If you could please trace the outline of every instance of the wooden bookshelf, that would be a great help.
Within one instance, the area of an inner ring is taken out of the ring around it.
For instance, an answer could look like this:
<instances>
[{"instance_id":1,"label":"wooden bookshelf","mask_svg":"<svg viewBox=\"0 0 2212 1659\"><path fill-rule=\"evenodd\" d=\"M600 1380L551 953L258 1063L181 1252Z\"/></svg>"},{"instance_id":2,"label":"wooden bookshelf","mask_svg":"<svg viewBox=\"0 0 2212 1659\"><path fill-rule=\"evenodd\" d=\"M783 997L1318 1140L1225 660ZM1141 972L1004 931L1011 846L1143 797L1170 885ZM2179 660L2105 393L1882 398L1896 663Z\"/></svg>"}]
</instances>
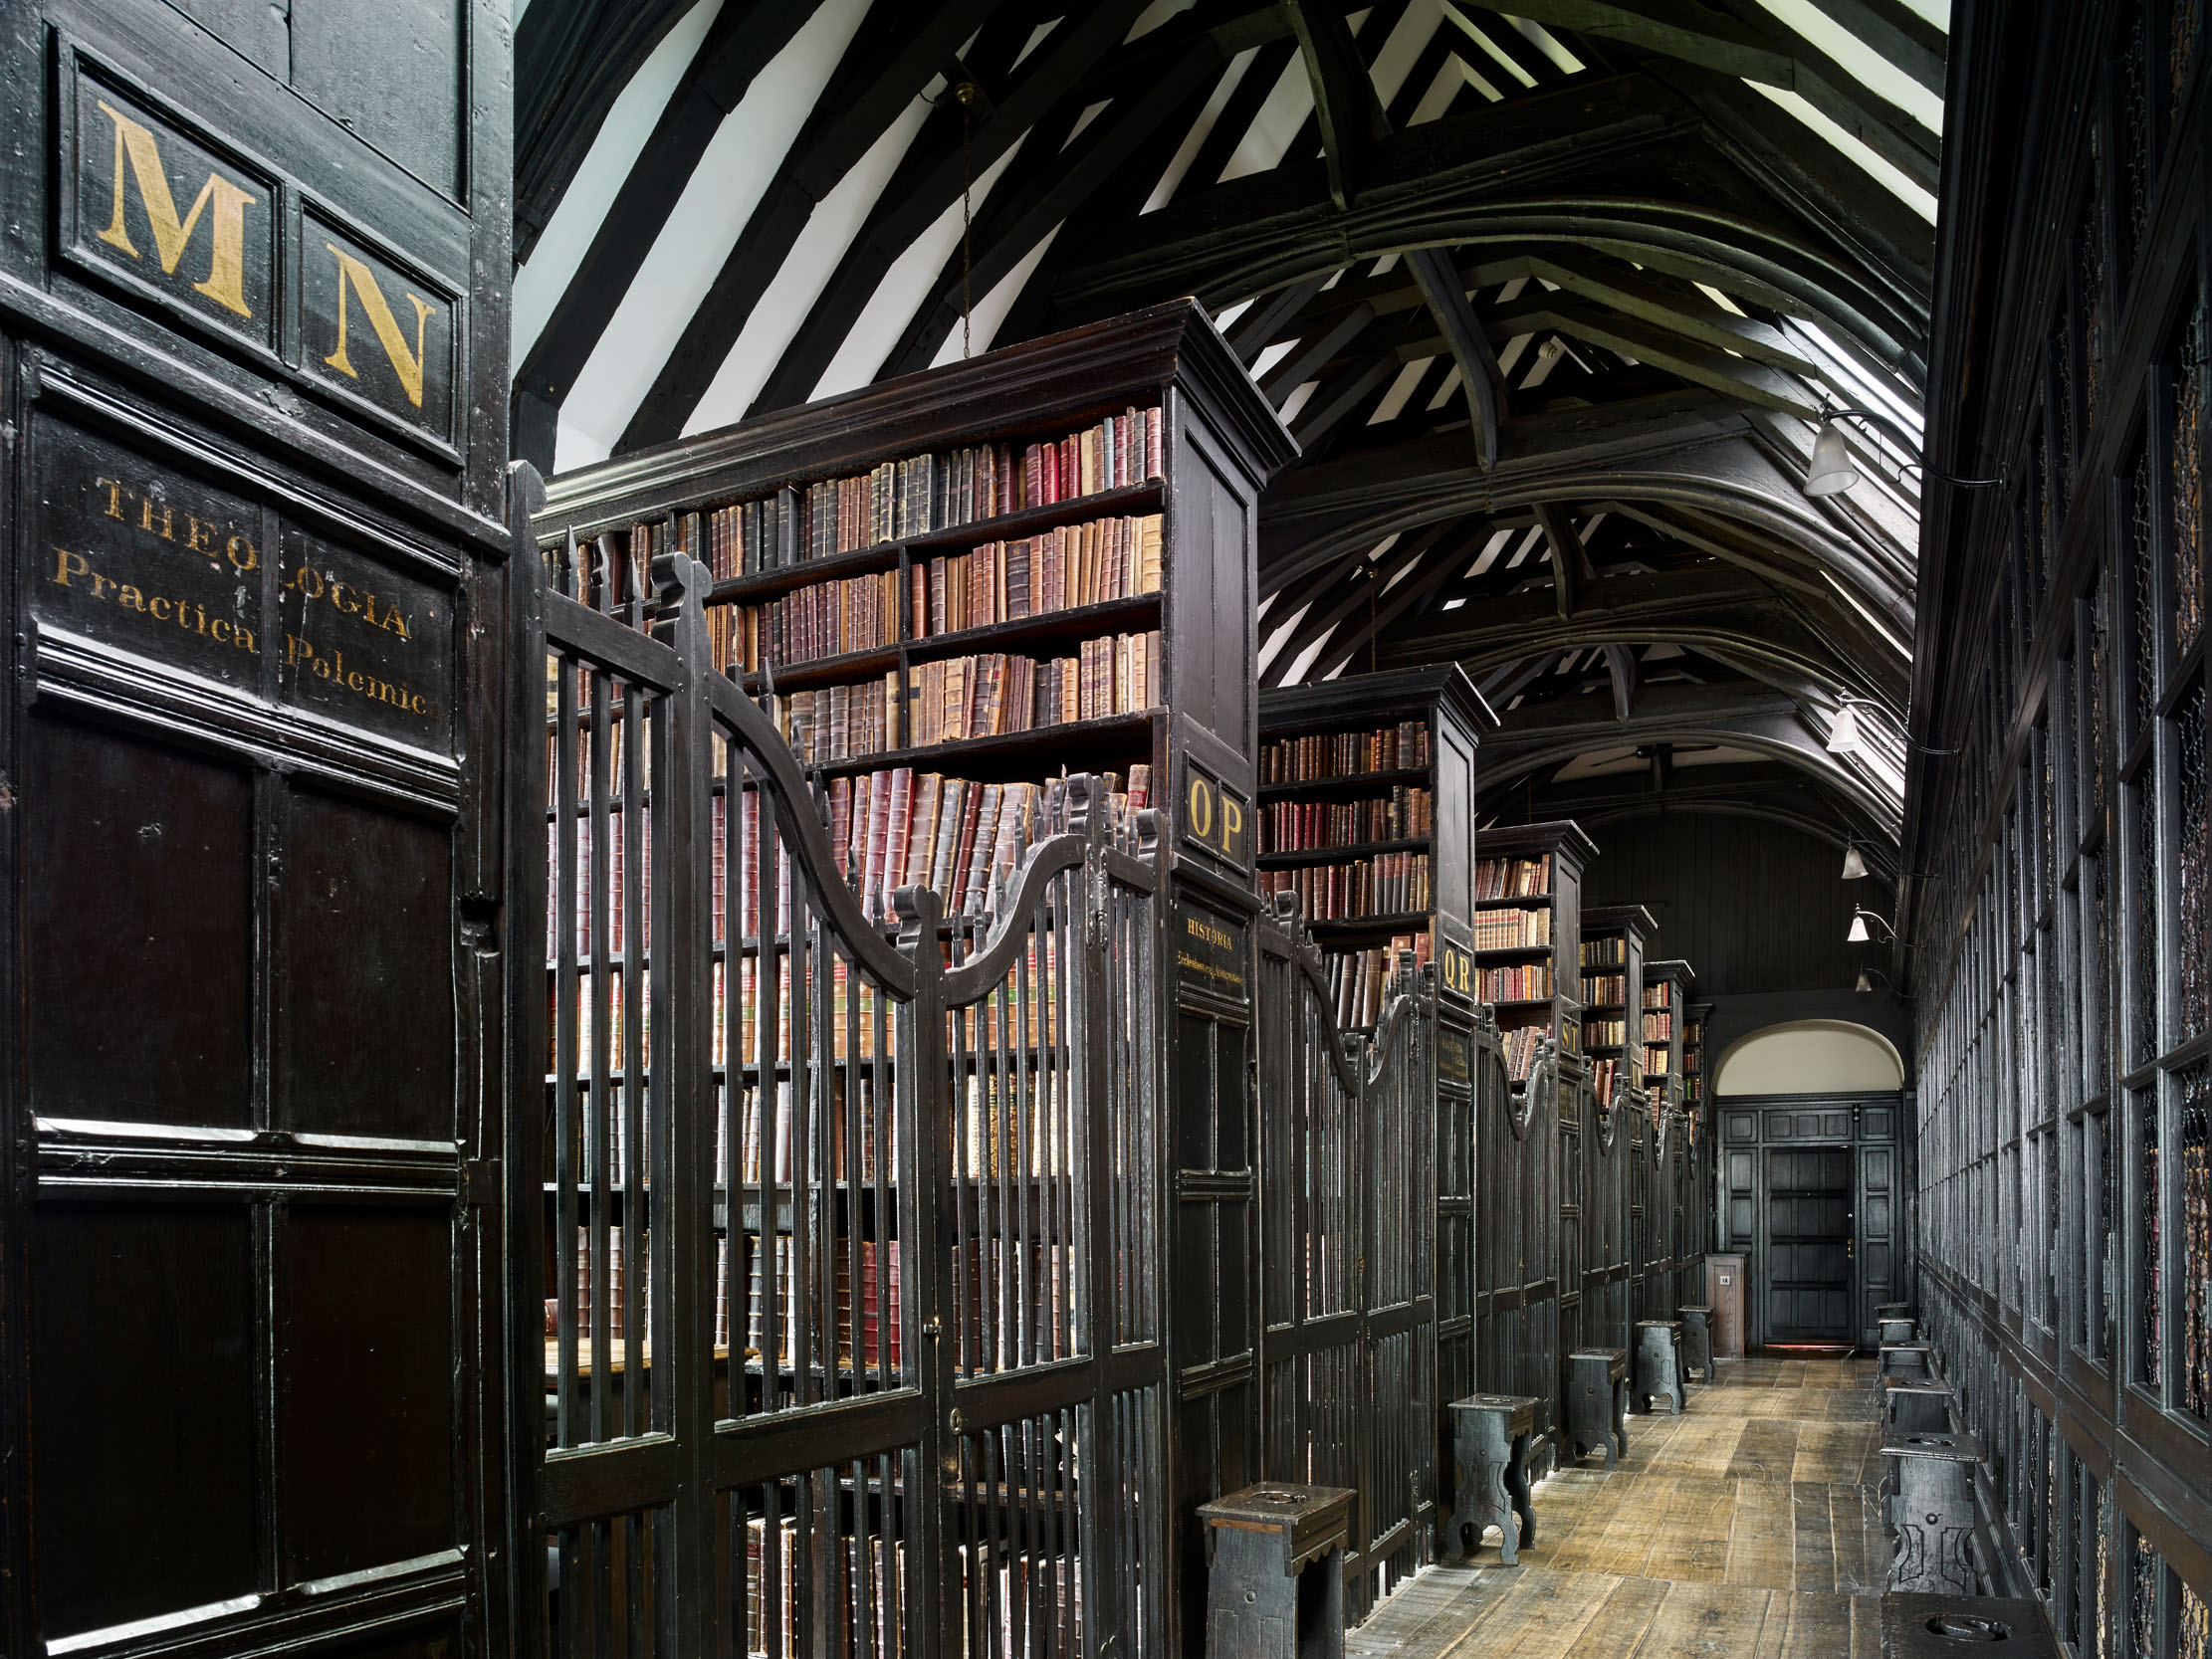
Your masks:
<instances>
[{"instance_id":1,"label":"wooden bookshelf","mask_svg":"<svg viewBox=\"0 0 2212 1659\"><path fill-rule=\"evenodd\" d=\"M1572 821L1491 828L1479 831L1471 914L1476 998L1495 1007L1509 1073L1516 1085L1526 1082L1538 1042L1548 1037L1559 1050L1570 1075L1580 1078L1582 995L1579 951L1581 880L1596 844ZM1548 990L1540 977L1524 983L1519 976L1548 974Z\"/></svg>"},{"instance_id":2,"label":"wooden bookshelf","mask_svg":"<svg viewBox=\"0 0 2212 1659\"><path fill-rule=\"evenodd\" d=\"M1363 1029L1375 1023L1397 952L1411 949L1418 964L1436 960L1442 989L1472 999L1472 807L1475 752L1480 732L1495 726L1495 716L1460 668L1449 666L1345 677L1315 685L1267 689L1260 699L1258 865L1262 891L1291 890L1306 895L1312 935L1328 957L1340 1026ZM1411 892L1407 902L1363 903L1356 887L1360 871L1385 872L1380 891ZM1406 865L1419 872L1419 882L1387 872Z\"/></svg>"},{"instance_id":3,"label":"wooden bookshelf","mask_svg":"<svg viewBox=\"0 0 2212 1659\"><path fill-rule=\"evenodd\" d=\"M1579 958L1582 981L1582 1046L1590 1067L1593 1092L1601 1111L1609 1110L1643 1089L1645 1064L1641 1016L1646 942L1657 928L1649 913L1639 906L1612 906L1585 910L1581 917Z\"/></svg>"},{"instance_id":4,"label":"wooden bookshelf","mask_svg":"<svg viewBox=\"0 0 2212 1659\"><path fill-rule=\"evenodd\" d=\"M1687 1100L1685 1063L1689 999L1695 984L1694 974L1686 960L1646 961L1643 972L1642 1039L1644 1080L1655 1110L1682 1111Z\"/></svg>"},{"instance_id":5,"label":"wooden bookshelf","mask_svg":"<svg viewBox=\"0 0 2212 1659\"><path fill-rule=\"evenodd\" d=\"M893 892L928 887L949 898L938 934L955 979L1024 850L1068 820L1065 772L1103 778L1108 838L1059 882L1101 881L1101 916L1070 885L1036 914L1028 967L1015 960L997 1020L1051 1020L1047 1037L983 1024L985 1001L954 1017L908 1102L909 1053L894 1021L846 1033L815 996L800 1021L754 934L790 959L776 920L735 917L740 880L768 894L772 872L686 854L694 887L714 886L719 925L692 957L713 982L661 988L712 1030L711 1095L821 1100L860 1140L825 1148L834 1170L787 1169L715 1123L715 1174L700 1188L703 1241L655 1245L715 1264L718 1413L849 1397L857 1410L903 1377L935 1392L971 1449L999 1422L1111 1398L1121 1456L1140 1459L1175 1502L1124 1545L1148 1588L1121 1616L1168 1647L1205 1586L1175 1583L1180 1532L1229 1471L1260 1466L1260 1400L1230 1359L1259 1348L1258 1316L1241 1278L1258 1244L1248 1062L1253 1006L1256 496L1296 448L1199 307L1187 300L626 457L553 481L536 527L556 589L638 629L692 638L724 688L766 713L800 763L805 812L824 826L832 867L876 934L924 949ZM570 1246L553 1219L629 1227L644 1195L630 1177L625 1208L572 1188L548 1199L548 1264ZM953 1115L949 1208L900 1202L937 1131L915 1111ZM702 611L662 626L654 559L673 550L706 564ZM696 786L716 838L765 788L752 764ZM1087 1358L1022 1334L1068 1332L1078 1289L1116 1338ZM767 1239L787 1240L804 1283L763 1330L761 1282L784 1283ZM581 971L569 951L568 996L648 960L628 938ZM1114 1245L1076 1266L1075 1202L1114 1216ZM1026 1138L1019 1104L1042 1093L1059 1140ZM1111 934L1101 958L1060 938L1078 919ZM745 973L743 1026L720 1024L730 974ZM1094 1123L1067 1119L1064 1103L1101 1087ZM946 857L946 800L962 801ZM1078 1195L1112 1169L1111 1193Z\"/></svg>"},{"instance_id":6,"label":"wooden bookshelf","mask_svg":"<svg viewBox=\"0 0 2212 1659\"><path fill-rule=\"evenodd\" d=\"M1704 1034L1712 1009L1711 1002L1691 1002L1686 1005L1681 1050L1682 1097L1684 1106L1695 1122L1707 1118L1707 1085Z\"/></svg>"}]
</instances>

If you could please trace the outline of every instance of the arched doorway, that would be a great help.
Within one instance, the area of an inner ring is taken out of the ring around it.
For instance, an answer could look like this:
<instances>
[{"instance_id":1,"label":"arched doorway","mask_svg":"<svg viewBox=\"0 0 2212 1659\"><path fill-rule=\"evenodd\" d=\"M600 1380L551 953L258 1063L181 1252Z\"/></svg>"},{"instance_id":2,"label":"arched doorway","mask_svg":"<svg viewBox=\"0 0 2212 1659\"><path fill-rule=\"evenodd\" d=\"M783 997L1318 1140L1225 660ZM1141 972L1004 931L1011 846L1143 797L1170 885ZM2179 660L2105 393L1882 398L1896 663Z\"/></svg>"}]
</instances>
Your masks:
<instances>
[{"instance_id":1,"label":"arched doorway","mask_svg":"<svg viewBox=\"0 0 2212 1659\"><path fill-rule=\"evenodd\" d=\"M1721 1247L1744 1255L1745 1339L1756 1346L1869 1345L1874 1340L1872 1309L1899 1292L1903 1238L1900 1155L1902 1063L1890 1040L1869 1027L1838 1020L1800 1020L1760 1028L1735 1041L1722 1053L1713 1078L1719 1119Z\"/></svg>"}]
</instances>

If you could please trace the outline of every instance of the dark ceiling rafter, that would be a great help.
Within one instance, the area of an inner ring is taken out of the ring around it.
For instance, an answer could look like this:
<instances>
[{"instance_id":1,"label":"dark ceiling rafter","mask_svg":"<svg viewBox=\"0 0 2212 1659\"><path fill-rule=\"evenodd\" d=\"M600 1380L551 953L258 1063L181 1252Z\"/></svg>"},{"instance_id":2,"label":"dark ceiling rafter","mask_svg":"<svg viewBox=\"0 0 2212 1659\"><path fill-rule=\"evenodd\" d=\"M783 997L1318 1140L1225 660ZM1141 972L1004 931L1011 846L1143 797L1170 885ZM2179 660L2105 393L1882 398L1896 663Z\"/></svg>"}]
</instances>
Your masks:
<instances>
[{"instance_id":1,"label":"dark ceiling rafter","mask_svg":"<svg viewBox=\"0 0 2212 1659\"><path fill-rule=\"evenodd\" d=\"M894 261L947 210L960 204L965 176L982 174L1067 99L1076 110L1082 106L1079 85L1116 48L1143 7L1145 0L1098 0L1094 5L1068 13L1027 59L1008 70L1002 92L996 76L985 79L996 106L965 135L958 102L948 100L942 111L942 139L930 145L928 124L878 198L839 266L748 410L753 415L805 401L869 304Z\"/></svg>"},{"instance_id":2,"label":"dark ceiling rafter","mask_svg":"<svg viewBox=\"0 0 2212 1659\"><path fill-rule=\"evenodd\" d=\"M1331 201L1340 212L1350 211L1361 195L1369 149L1392 136L1392 125L1340 13L1322 0L1284 0L1308 73ZM1448 256L1438 249L1408 248L1405 260L1443 337L1443 346L1459 367L1478 464L1485 469L1496 465L1499 426L1506 413L1506 395L1498 363Z\"/></svg>"},{"instance_id":3,"label":"dark ceiling rafter","mask_svg":"<svg viewBox=\"0 0 2212 1659\"><path fill-rule=\"evenodd\" d=\"M824 198L977 30L999 26L1000 0L945 0L930 13L924 39L900 32L901 0L874 0L769 189L752 214L616 446L624 451L679 436L748 319ZM1025 19L995 29L1001 37L1017 28L1026 36Z\"/></svg>"},{"instance_id":4,"label":"dark ceiling rafter","mask_svg":"<svg viewBox=\"0 0 2212 1659\"><path fill-rule=\"evenodd\" d=\"M515 227L513 255L518 264L525 261L582 163L610 107L636 72L690 8L695 0L569 0L526 12L515 30ZM733 27L746 14L783 10L771 0L731 0L726 9Z\"/></svg>"},{"instance_id":5,"label":"dark ceiling rafter","mask_svg":"<svg viewBox=\"0 0 2212 1659\"><path fill-rule=\"evenodd\" d=\"M1893 754L1841 762L1820 742L1840 694L1902 708L1914 615L1917 495L1884 479L1829 502L1803 496L1813 422L1825 400L1860 402L1870 381L1909 411L1924 384L1933 237L1906 197L1942 164L1918 92L1843 70L1822 26L1785 21L1760 0L1450 0L1440 15L1406 0L1196 0L1131 37L1145 0L1040 15L994 0L875 4L826 82L789 152L633 411L616 449L662 440L693 424L737 341L766 334L753 413L803 401L865 341L886 342L875 377L911 373L960 345L963 305L992 297L990 342L1000 345L1189 292L1206 303L1302 447L1261 505L1258 621L1267 684L1457 660L1512 717L1485 744L1486 768L1519 768L1519 798L1597 799L1553 778L1580 744L1636 755L1635 782L1649 799L1684 804L1766 771L1879 839L1896 820ZM632 178L585 266L620 278L597 295L582 281L524 366L543 375L546 432L655 241L695 168L680 155L652 184ZM761 311L821 203L891 131L910 132L795 326ZM1940 97L1946 40L1898 0L1805 0ZM868 309L988 171L965 237L894 304L892 328ZM690 102L762 7L730 0L684 75ZM1903 175L1894 192L1839 149L1838 125ZM938 75L979 95L914 116L913 99ZM1701 770L1687 755L1717 742L1774 756ZM795 1L775 23L787 41L818 8ZM693 117L693 163L720 120Z\"/></svg>"},{"instance_id":6,"label":"dark ceiling rafter","mask_svg":"<svg viewBox=\"0 0 2212 1659\"><path fill-rule=\"evenodd\" d=\"M1723 75L1793 92L1927 190L1935 189L1940 161L1940 137L1895 104L1878 95L1772 14L1759 7L1734 15L1687 0L1512 0L1513 13L1552 26L1650 49Z\"/></svg>"},{"instance_id":7,"label":"dark ceiling rafter","mask_svg":"<svg viewBox=\"0 0 2212 1659\"><path fill-rule=\"evenodd\" d=\"M571 282L516 374L517 451L552 472L553 420L688 185L699 160L756 74L774 55L763 51L777 29L787 33L807 19L804 6L770 5L719 16L612 202ZM945 0L925 14L914 13L903 0L876 0L792 150L798 164L783 166L755 212L700 314L728 296L723 285L743 253L794 239L816 202L866 149L965 38L997 7L999 0ZM889 24L894 17L920 18L920 27L903 40L915 57L909 60ZM774 13L774 20L750 31L746 22L758 13ZM764 286L782 258L778 253L760 280ZM673 437L682 428L680 418L659 435Z\"/></svg>"},{"instance_id":8,"label":"dark ceiling rafter","mask_svg":"<svg viewBox=\"0 0 2212 1659\"><path fill-rule=\"evenodd\" d=\"M1861 773L1828 751L1788 698L1768 693L1747 695L1738 687L1648 687L1635 717L1625 723L1614 718L1610 700L1574 700L1598 704L1593 710L1549 704L1526 705L1501 717L1501 727L1482 736L1483 762L1477 777L1478 801L1505 794L1530 775L1548 772L1591 750L1656 742L1723 744L1755 750L1798 770L1850 802L1894 841L1900 809Z\"/></svg>"}]
</instances>

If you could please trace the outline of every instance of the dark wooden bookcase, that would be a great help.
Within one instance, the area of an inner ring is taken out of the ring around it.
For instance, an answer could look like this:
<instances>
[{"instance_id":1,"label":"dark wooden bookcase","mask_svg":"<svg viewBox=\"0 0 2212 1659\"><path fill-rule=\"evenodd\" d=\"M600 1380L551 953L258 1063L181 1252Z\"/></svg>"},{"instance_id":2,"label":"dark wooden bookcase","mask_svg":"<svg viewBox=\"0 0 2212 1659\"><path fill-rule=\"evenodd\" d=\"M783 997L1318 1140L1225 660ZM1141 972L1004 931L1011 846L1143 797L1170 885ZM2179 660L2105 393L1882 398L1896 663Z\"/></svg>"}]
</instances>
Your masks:
<instances>
[{"instance_id":1,"label":"dark wooden bookcase","mask_svg":"<svg viewBox=\"0 0 2212 1659\"><path fill-rule=\"evenodd\" d=\"M537 530L553 567L598 571L607 609L636 625L666 631L640 575L653 553L713 554L718 513L756 503L779 504L786 562L713 583L702 620L727 678L733 612L854 577L890 578L890 624L870 649L737 672L734 691L774 708L798 693L880 685L909 706L927 664L970 653L1073 656L1085 639L1158 631L1157 693L1118 713L1062 725L829 758L812 750L806 787L825 823L837 781L903 769L981 784L1043 783L1067 770L1152 778L1160 876L1146 935L1114 946L1125 986L1116 1029L1071 1034L1165 1104L1115 1153L1139 1174L1112 1184L1135 1232L1121 1292L1153 1310L1113 1344L1112 1379L1086 1432L1115 1437L1117 1464L1161 1497L1121 1555L1141 1588L1130 1606L1095 1609L1141 1645L1197 1647L1205 1581L1198 1504L1261 1477L1258 1267L1252 1065L1256 696L1252 599L1256 494L1295 447L1196 304L1183 301L596 466L554 481ZM875 518L852 550L797 558L795 524L810 488L982 444L1056 443L1110 418L1158 408L1163 438L1157 470L1077 497L873 539ZM1110 518L1157 516L1162 524L1158 591L937 635L923 635L911 602L918 563ZM991 1277L971 1274L963 1302L910 1261L903 1364L943 1366L936 1385L970 1454L1002 1429L1018 1438L1060 1382L952 1376L953 1354L976 1319L993 1322ZM988 1253L1008 1210L986 1208L959 1221ZM769 1497L785 1475L766 1462L737 1483ZM946 923L954 962L973 945L973 917ZM813 1556L816 1586L839 1598L830 1551ZM730 1222L718 1215L713 1236L682 1245L711 1261ZM731 1276L730 1330L739 1330L745 1279ZM669 994L706 1003L710 987L677 985ZM862 891L862 906L874 918L881 891Z\"/></svg>"},{"instance_id":2,"label":"dark wooden bookcase","mask_svg":"<svg viewBox=\"0 0 2212 1659\"><path fill-rule=\"evenodd\" d=\"M1472 905L1477 1000L1493 1006L1514 1082L1525 1082L1539 1044L1547 1040L1579 1076L1582 1051L1580 955L1582 874L1597 847L1577 825L1564 821L1481 830ZM1506 976L1536 971L1548 974L1548 989L1513 983ZM1500 886L1534 888L1527 892L1494 892Z\"/></svg>"},{"instance_id":3,"label":"dark wooden bookcase","mask_svg":"<svg viewBox=\"0 0 2212 1659\"><path fill-rule=\"evenodd\" d=\"M1657 925L1640 905L1587 908L1581 915L1579 949L1585 996L1582 1011L1584 1050L1590 1068L1579 1096L1577 1122L1570 1127L1563 1095L1562 1114L1563 1192L1580 1191L1579 1231L1583 1247L1578 1300L1563 1316L1563 1348L1631 1348L1638 1238L1645 1221L1644 1201L1651 1182L1638 1179L1652 1152L1652 1124L1643 1085L1640 1029L1634 1022L1641 1003L1645 946Z\"/></svg>"},{"instance_id":4,"label":"dark wooden bookcase","mask_svg":"<svg viewBox=\"0 0 2212 1659\"><path fill-rule=\"evenodd\" d=\"M1395 949L1412 948L1417 963L1438 962L1439 985L1456 996L1472 997L1473 773L1479 735L1496 718L1461 669L1451 666L1343 677L1314 685L1269 689L1261 694L1258 862L1262 886L1314 881L1319 873L1380 860L1424 860L1421 901L1341 916L1317 916L1308 905L1309 933L1331 959L1341 1025L1373 1025ZM1343 754L1364 741L1404 762L1394 767L1368 766Z\"/></svg>"},{"instance_id":5,"label":"dark wooden bookcase","mask_svg":"<svg viewBox=\"0 0 2212 1659\"><path fill-rule=\"evenodd\" d=\"M1688 998L1694 987L1694 975L1687 961L1673 959L1645 962L1641 1030L1651 1142L1643 1175L1645 1198L1641 1245L1641 1294L1636 1300L1637 1318L1671 1318L1682 1303L1701 1301L1701 1286L1691 1283L1704 1248L1695 1235L1694 1159L1690 1142L1684 1072Z\"/></svg>"},{"instance_id":6,"label":"dark wooden bookcase","mask_svg":"<svg viewBox=\"0 0 2212 1659\"><path fill-rule=\"evenodd\" d=\"M1539 1429L1532 1453L1537 1469L1549 1467L1555 1447L1562 1355L1562 1286L1580 1289L1580 1187L1561 1184L1565 1117L1577 1124L1584 1073L1580 1052L1581 877L1597 848L1576 823L1554 821L1479 830L1475 893L1482 894L1523 860L1546 873L1539 893L1473 899L1477 997L1492 1007L1501 1049L1491 1086L1477 1092L1476 1168L1484 1200L1476 1220L1475 1368L1483 1390L1538 1397ZM1535 966L1550 971L1549 995L1499 999L1492 974Z\"/></svg>"}]
</instances>

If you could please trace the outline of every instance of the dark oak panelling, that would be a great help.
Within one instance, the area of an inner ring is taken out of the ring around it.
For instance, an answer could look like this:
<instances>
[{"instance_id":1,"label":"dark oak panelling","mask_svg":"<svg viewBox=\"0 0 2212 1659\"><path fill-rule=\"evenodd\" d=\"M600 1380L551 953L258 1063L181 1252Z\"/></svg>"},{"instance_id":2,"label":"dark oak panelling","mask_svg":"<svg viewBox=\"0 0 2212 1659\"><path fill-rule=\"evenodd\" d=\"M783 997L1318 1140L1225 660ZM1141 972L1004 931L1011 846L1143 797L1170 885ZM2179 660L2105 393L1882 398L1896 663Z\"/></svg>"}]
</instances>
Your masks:
<instances>
[{"instance_id":1,"label":"dark oak panelling","mask_svg":"<svg viewBox=\"0 0 2212 1659\"><path fill-rule=\"evenodd\" d=\"M1651 953L1695 962L1701 997L1849 988L1863 964L1881 959L1845 941L1855 902L1887 915L1887 894L1878 881L1841 882L1841 855L1834 845L1764 822L1707 814L1664 814L1599 825L1592 834L1600 849L1585 880L1586 904L1643 904L1659 924Z\"/></svg>"}]
</instances>

